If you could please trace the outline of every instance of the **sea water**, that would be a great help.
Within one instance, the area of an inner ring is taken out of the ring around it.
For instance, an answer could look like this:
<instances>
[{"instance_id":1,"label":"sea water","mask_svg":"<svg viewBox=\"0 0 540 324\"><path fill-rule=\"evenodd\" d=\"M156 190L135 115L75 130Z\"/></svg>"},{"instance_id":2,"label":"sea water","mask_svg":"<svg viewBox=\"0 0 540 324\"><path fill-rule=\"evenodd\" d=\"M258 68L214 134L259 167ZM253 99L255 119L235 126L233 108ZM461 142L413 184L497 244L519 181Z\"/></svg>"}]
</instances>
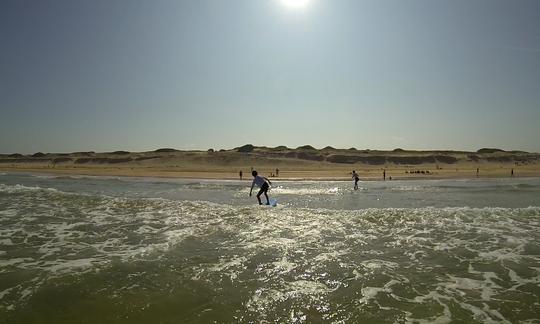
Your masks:
<instances>
[{"instance_id":1,"label":"sea water","mask_svg":"<svg viewBox=\"0 0 540 324\"><path fill-rule=\"evenodd\" d=\"M540 323L540 179L444 180L421 180L360 182L360 190L352 190L353 182L290 182L275 180L269 196L279 199L278 207L258 206L255 197L249 197L250 182L137 178L72 177L0 173L0 323L219 323L254 322L307 323Z\"/></svg>"}]
</instances>

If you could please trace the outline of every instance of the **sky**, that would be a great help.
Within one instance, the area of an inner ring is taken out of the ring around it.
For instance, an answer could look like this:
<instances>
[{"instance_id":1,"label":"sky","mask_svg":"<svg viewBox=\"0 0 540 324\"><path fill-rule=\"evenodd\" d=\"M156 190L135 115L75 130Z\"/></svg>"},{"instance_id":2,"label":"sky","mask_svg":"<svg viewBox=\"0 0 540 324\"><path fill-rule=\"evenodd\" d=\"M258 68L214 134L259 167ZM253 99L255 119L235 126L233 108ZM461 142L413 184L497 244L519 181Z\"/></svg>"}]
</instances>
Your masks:
<instances>
[{"instance_id":1,"label":"sky","mask_svg":"<svg viewBox=\"0 0 540 324\"><path fill-rule=\"evenodd\" d=\"M166 147L181 149L229 149L246 144L295 147L308 144L318 148L326 147L369 149L438 149L475 150L485 147L540 152L540 0L310 0L303 8L292 8L280 0L33 0L1 0L0 5L0 153L15 153L131 150L143 151Z\"/></svg>"}]
</instances>

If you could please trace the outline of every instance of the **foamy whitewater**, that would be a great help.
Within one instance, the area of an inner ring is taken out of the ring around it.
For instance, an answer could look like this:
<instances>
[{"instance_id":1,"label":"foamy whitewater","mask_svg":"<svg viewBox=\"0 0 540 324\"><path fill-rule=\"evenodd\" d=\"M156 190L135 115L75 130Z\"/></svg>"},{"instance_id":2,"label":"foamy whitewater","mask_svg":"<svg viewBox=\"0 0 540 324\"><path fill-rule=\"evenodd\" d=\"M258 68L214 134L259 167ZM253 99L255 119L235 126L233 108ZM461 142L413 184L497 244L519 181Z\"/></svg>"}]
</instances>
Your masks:
<instances>
[{"instance_id":1,"label":"foamy whitewater","mask_svg":"<svg viewBox=\"0 0 540 324\"><path fill-rule=\"evenodd\" d=\"M540 323L540 179L385 181L362 182L360 190L353 191L351 182L285 182L277 180L269 195L278 199L278 207L257 206L255 197L248 197L250 182L47 176L4 173L0 175L0 323L200 323L265 322L298 323L311 322L344 323Z\"/></svg>"}]
</instances>

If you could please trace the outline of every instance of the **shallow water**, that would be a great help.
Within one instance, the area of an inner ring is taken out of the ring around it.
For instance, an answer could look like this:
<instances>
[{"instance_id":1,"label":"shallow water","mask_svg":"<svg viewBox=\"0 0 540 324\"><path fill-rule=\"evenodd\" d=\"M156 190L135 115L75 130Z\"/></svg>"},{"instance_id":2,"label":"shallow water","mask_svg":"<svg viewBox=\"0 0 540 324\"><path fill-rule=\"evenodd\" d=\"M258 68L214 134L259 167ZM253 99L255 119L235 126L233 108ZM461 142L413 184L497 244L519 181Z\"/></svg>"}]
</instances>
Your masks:
<instances>
[{"instance_id":1,"label":"shallow water","mask_svg":"<svg viewBox=\"0 0 540 324\"><path fill-rule=\"evenodd\" d=\"M540 179L460 180L362 182L360 190L354 191L350 182L276 182L270 194L278 199L278 207L256 206L254 197L248 197L249 182L85 177L63 177L0 173L0 322L19 323L37 322L46 323L221 322L302 322L445 323L455 322L482 323L539 323L540 316Z\"/></svg>"}]
</instances>

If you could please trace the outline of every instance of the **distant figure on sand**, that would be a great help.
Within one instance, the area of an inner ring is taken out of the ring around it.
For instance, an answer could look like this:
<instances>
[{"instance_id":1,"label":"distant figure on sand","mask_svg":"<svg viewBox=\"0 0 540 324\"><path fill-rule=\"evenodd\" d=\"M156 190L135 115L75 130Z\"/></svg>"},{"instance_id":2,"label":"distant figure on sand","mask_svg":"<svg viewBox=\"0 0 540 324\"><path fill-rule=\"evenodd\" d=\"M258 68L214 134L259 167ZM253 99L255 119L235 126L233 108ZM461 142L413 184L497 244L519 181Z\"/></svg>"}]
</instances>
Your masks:
<instances>
[{"instance_id":1,"label":"distant figure on sand","mask_svg":"<svg viewBox=\"0 0 540 324\"><path fill-rule=\"evenodd\" d=\"M359 177L355 170L353 170L352 173L352 179L354 179L354 190L358 190L358 185Z\"/></svg>"},{"instance_id":2,"label":"distant figure on sand","mask_svg":"<svg viewBox=\"0 0 540 324\"><path fill-rule=\"evenodd\" d=\"M511 177L514 177L514 170L512 167L511 172Z\"/></svg>"},{"instance_id":3,"label":"distant figure on sand","mask_svg":"<svg viewBox=\"0 0 540 324\"><path fill-rule=\"evenodd\" d=\"M269 198L267 193L270 185L271 185L271 181L267 178L258 175L257 171L252 171L252 174L254 178L252 184L251 189L249 195L251 198L254 186L256 185L261 188L260 189L257 195L257 198L260 206L262 204L260 196L264 193L266 200L266 204L270 206Z\"/></svg>"},{"instance_id":4,"label":"distant figure on sand","mask_svg":"<svg viewBox=\"0 0 540 324\"><path fill-rule=\"evenodd\" d=\"M387 171L383 170L383 180L386 180L386 172Z\"/></svg>"},{"instance_id":5,"label":"distant figure on sand","mask_svg":"<svg viewBox=\"0 0 540 324\"><path fill-rule=\"evenodd\" d=\"M276 177L279 177L279 170L277 167L275 171L276 171L275 175L276 173Z\"/></svg>"},{"instance_id":6,"label":"distant figure on sand","mask_svg":"<svg viewBox=\"0 0 540 324\"><path fill-rule=\"evenodd\" d=\"M479 168L477 168L476 171L476 176L478 179L479 175Z\"/></svg>"},{"instance_id":7,"label":"distant figure on sand","mask_svg":"<svg viewBox=\"0 0 540 324\"><path fill-rule=\"evenodd\" d=\"M243 178L243 173L241 169L239 172L239 177L241 181Z\"/></svg>"}]
</instances>

